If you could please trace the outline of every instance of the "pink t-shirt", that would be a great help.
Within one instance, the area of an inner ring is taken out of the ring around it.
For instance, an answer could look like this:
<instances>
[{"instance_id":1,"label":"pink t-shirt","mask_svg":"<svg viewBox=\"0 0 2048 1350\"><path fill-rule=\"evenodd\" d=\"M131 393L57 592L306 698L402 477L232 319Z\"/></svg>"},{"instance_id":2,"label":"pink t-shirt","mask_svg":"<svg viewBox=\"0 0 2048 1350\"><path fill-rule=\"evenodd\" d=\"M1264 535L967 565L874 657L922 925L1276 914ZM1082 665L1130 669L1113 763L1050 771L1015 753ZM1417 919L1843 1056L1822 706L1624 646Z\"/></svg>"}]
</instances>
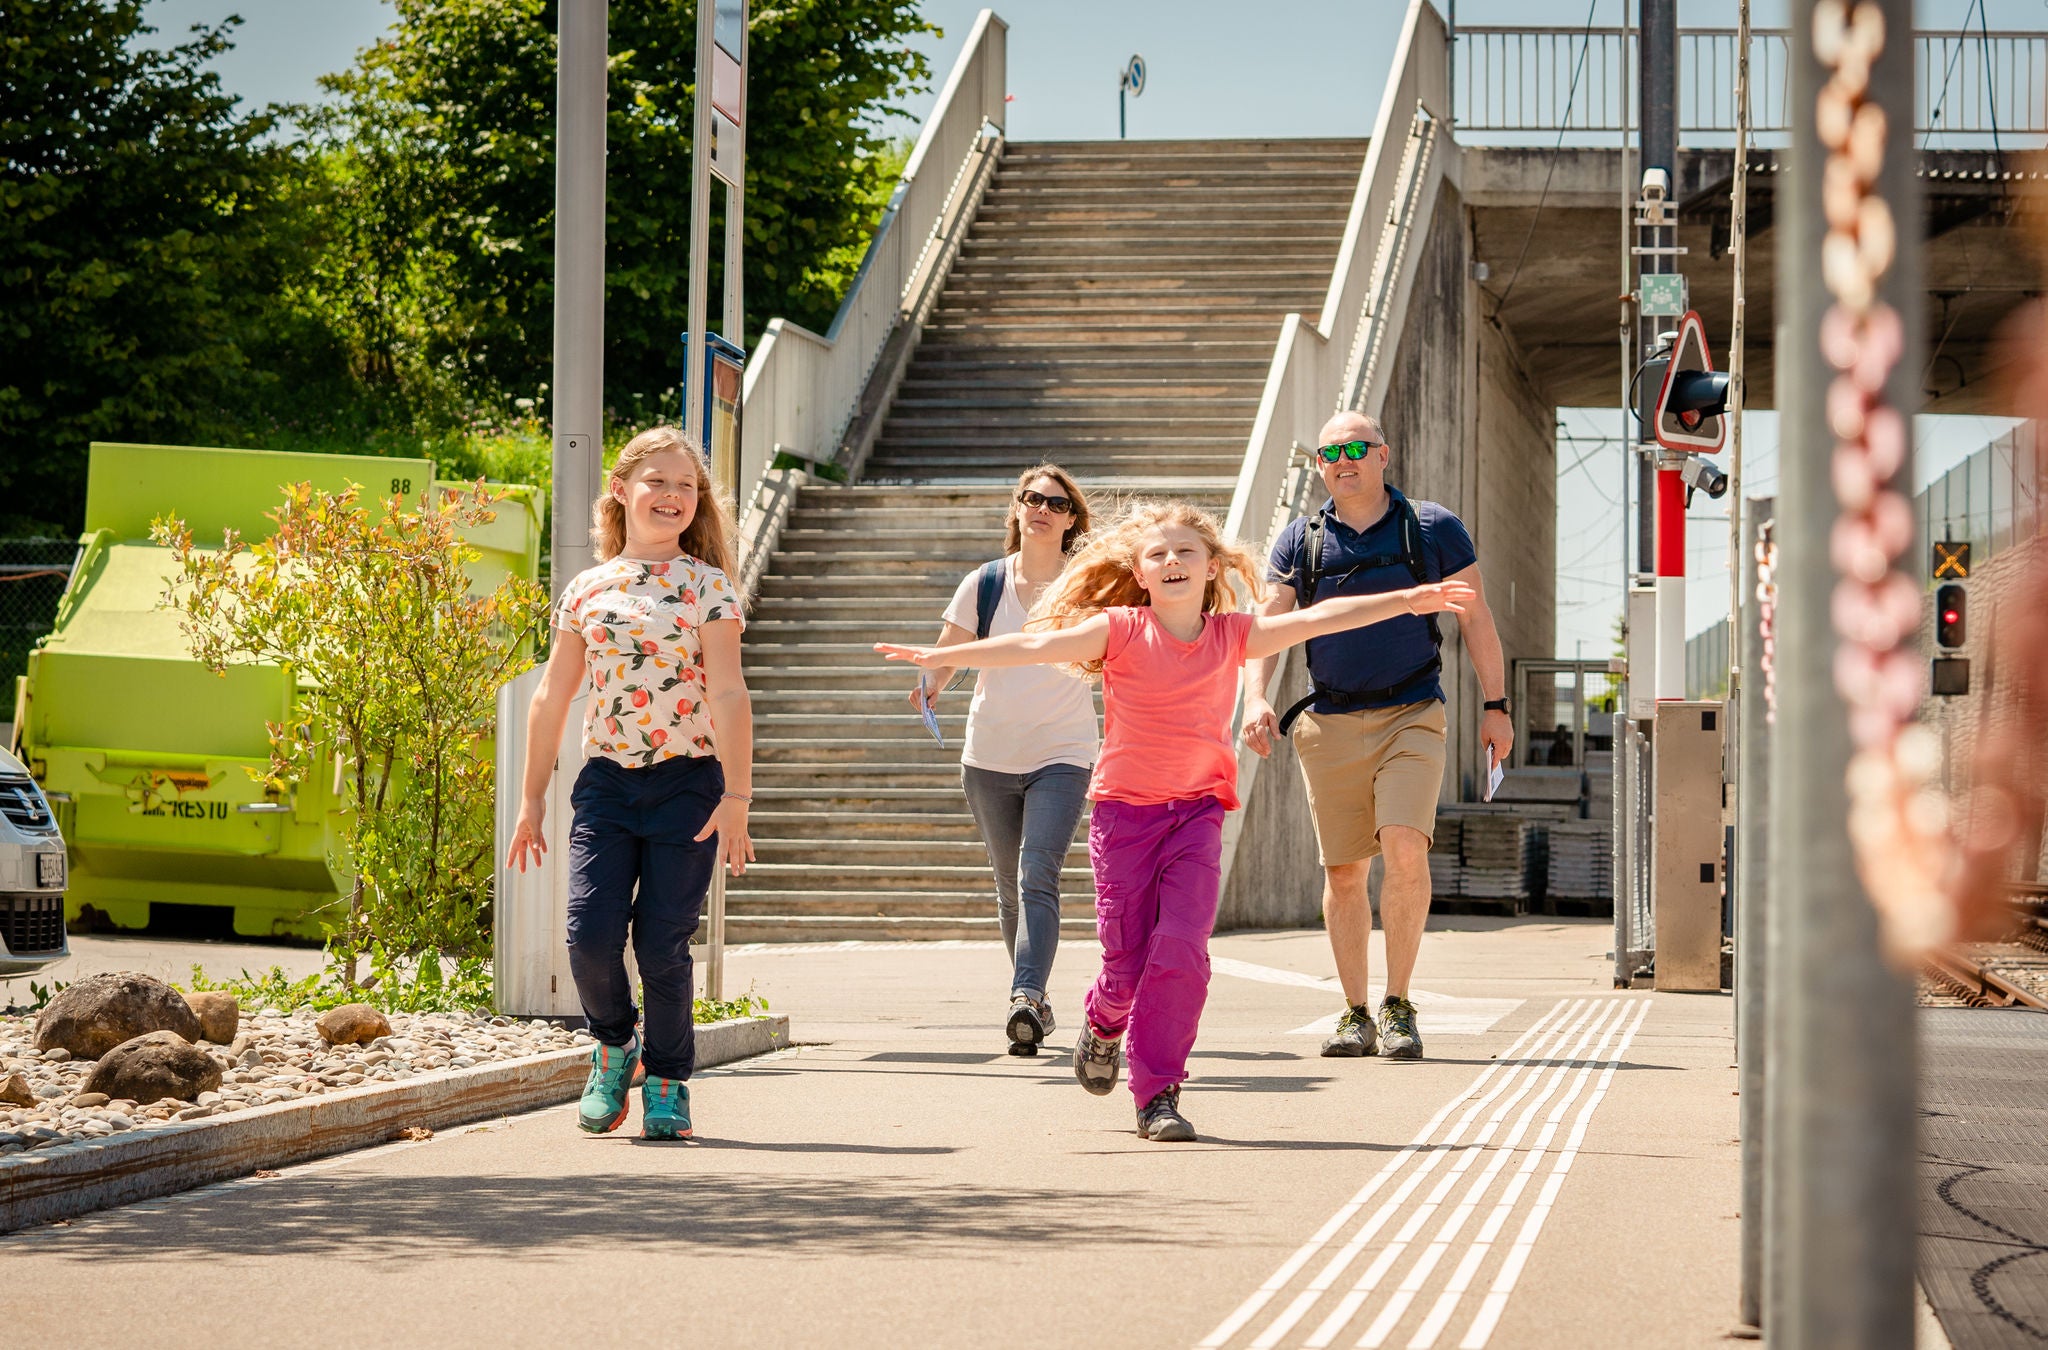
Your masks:
<instances>
[{"instance_id":1,"label":"pink t-shirt","mask_svg":"<svg viewBox=\"0 0 2048 1350\"><path fill-rule=\"evenodd\" d=\"M1246 613L1208 614L1199 637L1185 643L1168 632L1148 605L1105 609L1110 628L1104 656L1104 736L1088 796L1140 805L1217 797L1227 810L1238 809L1232 722L1240 670L1254 617Z\"/></svg>"}]
</instances>

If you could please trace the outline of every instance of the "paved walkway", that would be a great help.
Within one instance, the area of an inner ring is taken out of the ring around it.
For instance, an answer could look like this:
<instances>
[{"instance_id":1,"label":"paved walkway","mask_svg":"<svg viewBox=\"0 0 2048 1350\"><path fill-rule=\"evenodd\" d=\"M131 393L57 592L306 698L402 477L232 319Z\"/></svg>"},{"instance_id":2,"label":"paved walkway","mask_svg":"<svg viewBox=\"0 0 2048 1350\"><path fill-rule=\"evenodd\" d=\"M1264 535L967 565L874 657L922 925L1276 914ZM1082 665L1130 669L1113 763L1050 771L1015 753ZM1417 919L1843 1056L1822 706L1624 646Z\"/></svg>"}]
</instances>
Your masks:
<instances>
[{"instance_id":1,"label":"paved walkway","mask_svg":"<svg viewBox=\"0 0 2048 1350\"><path fill-rule=\"evenodd\" d=\"M914 944L736 950L730 971L793 1017L798 1048L700 1078L694 1097L702 1140L688 1147L578 1138L564 1107L1 1238L10 1331L75 1346L332 1344L445 1345L941 1346L1702 1346L1721 1342L1734 1316L1737 1164L1728 1000L1618 992L1608 987L1605 924L1446 918L1426 939L1421 1022L1432 1057L1420 1063L1321 1060L1311 1031L1337 1011L1321 933L1231 935L1215 943L1217 975L1184 1104L1204 1142L1173 1148L1136 1139L1129 1096L1081 1093L1061 1056L1017 1060L1002 1053L1003 959L991 944ZM1063 955L1052 990L1065 1044L1095 953L1077 942ZM83 1315L76 1290L121 1289Z\"/></svg>"}]
</instances>

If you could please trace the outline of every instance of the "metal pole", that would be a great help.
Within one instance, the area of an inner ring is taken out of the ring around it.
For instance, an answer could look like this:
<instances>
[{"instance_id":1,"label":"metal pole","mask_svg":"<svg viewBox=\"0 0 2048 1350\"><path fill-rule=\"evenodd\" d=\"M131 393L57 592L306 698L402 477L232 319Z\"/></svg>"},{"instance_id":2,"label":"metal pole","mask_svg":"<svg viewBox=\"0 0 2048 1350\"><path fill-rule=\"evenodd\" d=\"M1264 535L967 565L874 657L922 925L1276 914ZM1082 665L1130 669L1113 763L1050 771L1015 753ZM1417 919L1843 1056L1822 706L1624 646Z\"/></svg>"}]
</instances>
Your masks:
<instances>
[{"instance_id":1,"label":"metal pole","mask_svg":"<svg viewBox=\"0 0 2048 1350\"><path fill-rule=\"evenodd\" d=\"M593 563L586 524L600 485L602 460L604 255L608 0L564 0L559 14L556 164L556 229L553 366L551 386L553 422L551 582L554 593Z\"/></svg>"},{"instance_id":2,"label":"metal pole","mask_svg":"<svg viewBox=\"0 0 2048 1350\"><path fill-rule=\"evenodd\" d=\"M1675 189L1676 129L1676 0L1640 0L1640 28L1638 57L1641 124L1638 178L1651 168L1662 168ZM1639 454L1637 468L1638 529L1637 572L1648 574L1656 571L1657 517L1651 506L1659 497L1653 458ZM1659 320L1639 315L1635 362L1646 359L1654 349ZM1639 242L1654 246L1676 245L1675 204L1671 227L1638 231ZM1638 273L1660 273L1677 270L1673 255L1642 255ZM1649 441L1649 428L1643 428L1642 438Z\"/></svg>"},{"instance_id":3,"label":"metal pole","mask_svg":"<svg viewBox=\"0 0 2048 1350\"><path fill-rule=\"evenodd\" d=\"M1120 72L1119 81L1119 140L1126 139L1126 89L1127 81L1124 74Z\"/></svg>"},{"instance_id":4,"label":"metal pole","mask_svg":"<svg viewBox=\"0 0 2048 1350\"><path fill-rule=\"evenodd\" d=\"M1742 466L1743 462L1742 415L1744 401L1745 357L1747 155L1749 127L1750 0L1739 0L1736 84L1735 88L1736 138L1731 199L1732 322L1729 349L1729 381L1727 419L1730 449L1729 500L1730 595L1729 700L1737 700L1744 664L1734 632L1743 608L1742 562L1735 556L1743 538ZM1735 747L1731 741L1730 764L1738 767ZM1739 773L1731 779L1740 785Z\"/></svg>"},{"instance_id":5,"label":"metal pole","mask_svg":"<svg viewBox=\"0 0 2048 1350\"><path fill-rule=\"evenodd\" d=\"M1770 727L1766 721L1761 679L1741 680L1736 718L1739 792L1736 798L1737 836L1735 976L1739 1127L1741 1151L1739 1320L1748 1327L1763 1327L1765 1200L1764 1163L1770 1140L1766 1128L1765 1042L1769 828ZM1737 667L1752 674L1762 666L1762 637L1754 601L1757 582L1756 548L1759 524L1772 516L1772 502L1761 498L1744 513L1740 551L1731 561L1739 595L1748 599L1731 621L1731 647Z\"/></svg>"},{"instance_id":6,"label":"metal pole","mask_svg":"<svg viewBox=\"0 0 2048 1350\"><path fill-rule=\"evenodd\" d=\"M1766 1053L1767 1073L1784 1076L1784 1133L1771 1135L1775 1169L1783 1177L1779 1255L1764 1335L1778 1350L1908 1350L1913 1345L1917 1170L1914 989L1879 953L1877 916L1857 875L1848 834L1845 776L1851 748L1845 703L1834 687L1835 640L1829 605L1836 581L1828 544L1838 512L1831 476L1833 445L1823 403L1833 376L1818 339L1829 301L1822 282L1822 151L1816 129L1816 99L1826 72L1813 51L1814 0L1791 7L1792 145L1777 209L1782 338L1777 347L1781 450L1776 678L1781 755L1774 746L1771 797L1780 835L1799 846L1773 852L1769 893L1788 898L1784 951L1788 1006ZM1912 140L1913 32L1911 0L1860 0L1882 14L1886 38L1870 76L1876 102L1890 105L1882 171L1875 187L1901 223L1920 219ZM1880 296L1898 311L1906 336L1906 357L1893 368L1886 393L1894 407L1915 406L1921 312L1917 229L1900 228L1897 263L1880 281Z\"/></svg>"},{"instance_id":7,"label":"metal pole","mask_svg":"<svg viewBox=\"0 0 2048 1350\"><path fill-rule=\"evenodd\" d=\"M691 216L689 242L683 416L684 434L699 439L703 435L709 363L706 340L709 287L711 186L710 145L713 133L711 87L717 6L709 0L697 4L696 64L697 82L693 108Z\"/></svg>"}]
</instances>

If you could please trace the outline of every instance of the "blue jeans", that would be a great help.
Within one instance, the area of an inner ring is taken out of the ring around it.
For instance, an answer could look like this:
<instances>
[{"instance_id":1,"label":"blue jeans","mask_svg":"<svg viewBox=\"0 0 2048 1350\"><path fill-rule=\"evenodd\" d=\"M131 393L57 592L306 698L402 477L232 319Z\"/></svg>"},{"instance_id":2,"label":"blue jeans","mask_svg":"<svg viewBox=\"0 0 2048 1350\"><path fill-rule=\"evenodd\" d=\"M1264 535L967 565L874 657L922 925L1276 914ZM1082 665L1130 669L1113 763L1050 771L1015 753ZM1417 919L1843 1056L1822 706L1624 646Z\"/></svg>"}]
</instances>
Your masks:
<instances>
[{"instance_id":1,"label":"blue jeans","mask_svg":"<svg viewBox=\"0 0 2048 1350\"><path fill-rule=\"evenodd\" d=\"M642 1058L648 1074L687 1081L694 1066L693 965L689 948L716 865L716 837L694 841L723 795L722 766L712 757L677 757L646 768L628 768L607 758L587 759L573 789L567 934L571 969L592 1036L611 1046L628 1045L640 1019L623 959L629 928L646 1002Z\"/></svg>"},{"instance_id":2,"label":"blue jeans","mask_svg":"<svg viewBox=\"0 0 2048 1350\"><path fill-rule=\"evenodd\" d=\"M1013 992L1042 1002L1059 939L1061 870L1086 802L1090 770L1076 765L1051 764L1026 774L1001 773L962 765L963 787L994 870L1000 926L1013 962Z\"/></svg>"}]
</instances>

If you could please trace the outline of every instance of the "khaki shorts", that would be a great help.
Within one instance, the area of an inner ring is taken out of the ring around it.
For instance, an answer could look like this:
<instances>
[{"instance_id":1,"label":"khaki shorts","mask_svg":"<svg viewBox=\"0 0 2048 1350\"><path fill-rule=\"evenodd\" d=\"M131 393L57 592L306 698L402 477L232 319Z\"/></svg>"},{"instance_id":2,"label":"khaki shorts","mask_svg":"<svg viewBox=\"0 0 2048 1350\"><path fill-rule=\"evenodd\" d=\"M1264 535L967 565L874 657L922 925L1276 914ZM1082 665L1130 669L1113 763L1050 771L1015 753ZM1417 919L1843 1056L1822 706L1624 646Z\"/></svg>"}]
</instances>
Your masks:
<instances>
[{"instance_id":1,"label":"khaki shorts","mask_svg":"<svg viewBox=\"0 0 2048 1350\"><path fill-rule=\"evenodd\" d=\"M1338 866L1366 860L1381 852L1378 830L1391 824L1411 827L1432 838L1446 758L1446 705L1433 699L1427 702L1345 713L1302 714L1292 735L1308 791L1323 866Z\"/></svg>"}]
</instances>

